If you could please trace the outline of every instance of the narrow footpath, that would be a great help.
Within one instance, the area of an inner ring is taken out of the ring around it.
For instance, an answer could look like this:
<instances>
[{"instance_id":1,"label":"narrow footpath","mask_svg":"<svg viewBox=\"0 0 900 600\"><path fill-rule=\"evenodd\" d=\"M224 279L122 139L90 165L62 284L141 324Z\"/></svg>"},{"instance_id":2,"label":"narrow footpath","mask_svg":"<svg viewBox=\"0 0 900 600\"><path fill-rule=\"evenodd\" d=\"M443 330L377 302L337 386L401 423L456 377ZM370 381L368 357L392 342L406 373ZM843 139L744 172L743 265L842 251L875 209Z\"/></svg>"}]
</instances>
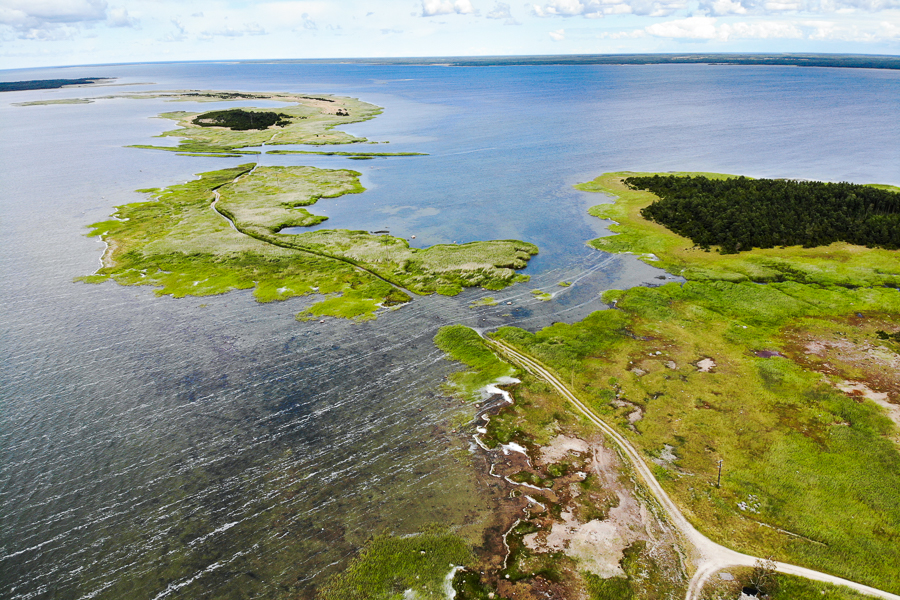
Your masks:
<instances>
[{"instance_id":1,"label":"narrow footpath","mask_svg":"<svg viewBox=\"0 0 900 600\"><path fill-rule=\"evenodd\" d=\"M734 567L753 567L761 558L740 553L715 543L694 528L660 485L639 453L625 437L605 422L589 408L547 368L535 359L528 356L501 341L485 338L485 342L500 355L537 377L546 381L590 421L616 443L640 476L646 486L666 512L670 522L682 535L696 570L688 586L685 600L699 600L704 585L710 577L723 569ZM864 594L889 600L900 600L900 596L834 576L791 564L776 562L775 567L778 572L847 587Z\"/></svg>"}]
</instances>

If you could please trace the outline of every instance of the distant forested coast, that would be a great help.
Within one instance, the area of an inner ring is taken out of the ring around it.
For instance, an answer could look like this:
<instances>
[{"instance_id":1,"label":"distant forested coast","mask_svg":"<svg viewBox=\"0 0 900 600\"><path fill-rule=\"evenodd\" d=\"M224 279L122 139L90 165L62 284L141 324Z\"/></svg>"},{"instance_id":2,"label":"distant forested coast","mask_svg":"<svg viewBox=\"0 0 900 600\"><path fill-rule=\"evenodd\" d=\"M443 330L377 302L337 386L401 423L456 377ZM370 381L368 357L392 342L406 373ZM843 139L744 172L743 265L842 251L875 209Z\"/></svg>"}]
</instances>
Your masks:
<instances>
[{"instance_id":1,"label":"distant forested coast","mask_svg":"<svg viewBox=\"0 0 900 600\"><path fill-rule=\"evenodd\" d=\"M590 54L519 56L433 57L423 58L374 58L340 59L340 63L391 65L436 65L466 67L489 66L594 65L635 65L678 64L799 66L816 67L896 69L900 69L900 56L883 55L793 53L773 53L769 54L755 53L709 53L681 54ZM280 61L288 63L333 64L336 59L300 59Z\"/></svg>"},{"instance_id":2,"label":"distant forested coast","mask_svg":"<svg viewBox=\"0 0 900 600\"><path fill-rule=\"evenodd\" d=\"M68 79L33 80L10 82L0 82L0 92L13 91L51 89L61 88L65 86L94 84L103 81L109 80L112 78L96 77L90 78Z\"/></svg>"}]
</instances>

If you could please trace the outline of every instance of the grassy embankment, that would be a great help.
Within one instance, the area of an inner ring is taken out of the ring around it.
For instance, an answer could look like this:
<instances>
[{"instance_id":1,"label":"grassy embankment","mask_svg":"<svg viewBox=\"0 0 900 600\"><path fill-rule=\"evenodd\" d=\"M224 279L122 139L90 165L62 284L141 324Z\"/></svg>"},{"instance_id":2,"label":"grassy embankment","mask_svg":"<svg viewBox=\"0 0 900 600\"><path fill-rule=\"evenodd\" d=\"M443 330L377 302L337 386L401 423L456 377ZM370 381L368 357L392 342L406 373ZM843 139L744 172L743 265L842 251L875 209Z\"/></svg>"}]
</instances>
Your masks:
<instances>
[{"instance_id":1,"label":"grassy embankment","mask_svg":"<svg viewBox=\"0 0 900 600\"><path fill-rule=\"evenodd\" d=\"M469 369L455 373L450 378L451 385L464 397L471 398L480 389L491 383L515 374L516 369L507 363L498 359L495 354L482 343L477 333L470 328L462 325L454 325L441 328L434 339L434 343L452 359L467 365Z\"/></svg>"},{"instance_id":2,"label":"grassy embankment","mask_svg":"<svg viewBox=\"0 0 900 600\"><path fill-rule=\"evenodd\" d=\"M900 328L900 293L888 286L900 283L896 252L838 244L817 248L781 248L726 255L695 249L689 241L639 216L653 196L623 187L620 174L607 174L579 189L617 193L617 203L592 208L591 215L617 220L616 235L590 242L602 250L657 256L651 263L684 276L688 283L610 292L606 297L617 309L598 312L574 325L557 324L534 333L508 327L495 334L541 360L574 386L577 393L657 463L656 476L694 524L709 537L734 549L815 568L896 593L900 592L900 464L896 425L874 401L835 389L845 380L859 381L897 402L896 368L900 346L875 334L880 330L894 332ZM715 487L718 460L724 461L721 488ZM526 432L514 432L510 438L527 440Z\"/></svg>"},{"instance_id":3,"label":"grassy embankment","mask_svg":"<svg viewBox=\"0 0 900 600\"><path fill-rule=\"evenodd\" d=\"M123 284L162 286L156 293L179 297L218 294L234 289L254 289L255 297L262 302L315 293L328 295L297 318L328 316L362 319L372 318L380 305L389 306L408 301L410 297L395 285L423 294L436 292L453 295L466 286L481 285L499 290L524 278L516 273L537 250L533 245L515 241L478 242L458 246L444 245L421 250L411 249L404 240L355 231L326 230L294 235L277 233L284 227L313 225L324 220L304 209L322 198L362 192L357 172L306 167L263 167L249 173L253 165L244 166L201 174L200 179L161 190L143 190L154 195L155 201L136 203L119 207L112 220L94 224L92 235L100 236L110 245L101 270L83 280L96 283L111 278ZM215 212L212 205L217 190L221 196Z\"/></svg>"}]
</instances>

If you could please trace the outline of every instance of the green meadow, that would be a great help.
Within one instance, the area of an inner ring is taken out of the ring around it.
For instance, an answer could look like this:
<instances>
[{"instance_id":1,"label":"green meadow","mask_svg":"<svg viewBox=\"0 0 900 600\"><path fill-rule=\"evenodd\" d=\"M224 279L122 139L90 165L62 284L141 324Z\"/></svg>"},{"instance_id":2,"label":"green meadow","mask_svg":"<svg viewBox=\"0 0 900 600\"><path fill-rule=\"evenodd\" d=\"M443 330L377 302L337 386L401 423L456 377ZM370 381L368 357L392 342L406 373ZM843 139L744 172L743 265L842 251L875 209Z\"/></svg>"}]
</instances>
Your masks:
<instances>
[{"instance_id":1,"label":"green meadow","mask_svg":"<svg viewBox=\"0 0 900 600\"><path fill-rule=\"evenodd\" d=\"M482 343L480 338L476 332L470 328L462 325L452 325L441 328L434 339L434 343L447 354L449 359L461 362L470 368L465 371L454 373L451 377L451 383L460 395L471 398L481 388L503 377L510 377L516 372L513 367L497 358L495 354Z\"/></svg>"}]
</instances>

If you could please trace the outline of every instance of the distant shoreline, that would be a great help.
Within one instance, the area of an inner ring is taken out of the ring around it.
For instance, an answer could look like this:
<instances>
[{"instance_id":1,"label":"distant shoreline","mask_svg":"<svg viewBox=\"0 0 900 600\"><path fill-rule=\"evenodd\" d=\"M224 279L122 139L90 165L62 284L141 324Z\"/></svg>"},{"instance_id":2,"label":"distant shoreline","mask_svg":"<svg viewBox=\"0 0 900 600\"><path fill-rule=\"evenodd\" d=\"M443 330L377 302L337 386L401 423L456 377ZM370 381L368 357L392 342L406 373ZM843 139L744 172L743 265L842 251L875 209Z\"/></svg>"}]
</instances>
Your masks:
<instances>
[{"instance_id":1,"label":"distant shoreline","mask_svg":"<svg viewBox=\"0 0 900 600\"><path fill-rule=\"evenodd\" d=\"M299 59L265 60L246 60L241 63L295 63L318 64L352 64L462 67L513 66L647 65L670 64L744 65L755 66L762 65L849 68L900 69L900 56L888 55L786 53L727 53L659 54L596 54L574 55L435 57Z\"/></svg>"},{"instance_id":2,"label":"distant shoreline","mask_svg":"<svg viewBox=\"0 0 900 600\"><path fill-rule=\"evenodd\" d=\"M30 80L10 82L0 82L0 92L54 89L71 86L82 86L91 85L106 81L110 81L116 78L102 77L92 77L88 78L66 79Z\"/></svg>"}]
</instances>

